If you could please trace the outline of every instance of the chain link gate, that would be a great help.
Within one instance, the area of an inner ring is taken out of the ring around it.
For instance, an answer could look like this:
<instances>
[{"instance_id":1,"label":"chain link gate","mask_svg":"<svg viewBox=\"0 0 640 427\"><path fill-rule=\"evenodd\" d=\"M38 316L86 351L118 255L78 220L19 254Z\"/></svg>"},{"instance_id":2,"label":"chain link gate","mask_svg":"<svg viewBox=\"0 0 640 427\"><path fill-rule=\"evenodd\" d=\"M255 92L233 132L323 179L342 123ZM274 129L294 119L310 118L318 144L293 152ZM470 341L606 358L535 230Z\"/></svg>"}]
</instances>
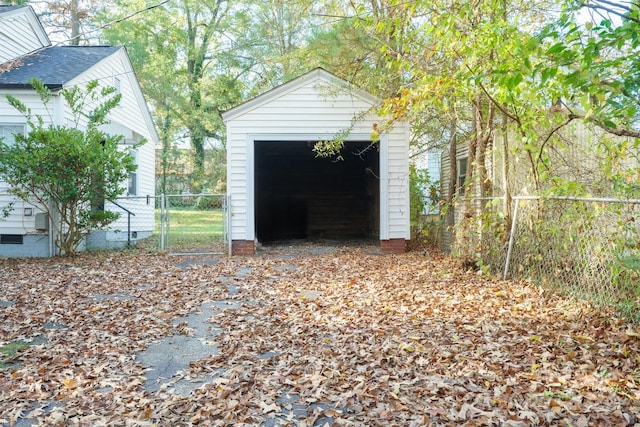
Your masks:
<instances>
[{"instance_id":1,"label":"chain link gate","mask_svg":"<svg viewBox=\"0 0 640 427\"><path fill-rule=\"evenodd\" d=\"M196 255L227 254L229 245L228 195L223 194L182 194L178 195L160 195L160 222L159 226L160 238L160 250L165 251L170 255Z\"/></svg>"}]
</instances>

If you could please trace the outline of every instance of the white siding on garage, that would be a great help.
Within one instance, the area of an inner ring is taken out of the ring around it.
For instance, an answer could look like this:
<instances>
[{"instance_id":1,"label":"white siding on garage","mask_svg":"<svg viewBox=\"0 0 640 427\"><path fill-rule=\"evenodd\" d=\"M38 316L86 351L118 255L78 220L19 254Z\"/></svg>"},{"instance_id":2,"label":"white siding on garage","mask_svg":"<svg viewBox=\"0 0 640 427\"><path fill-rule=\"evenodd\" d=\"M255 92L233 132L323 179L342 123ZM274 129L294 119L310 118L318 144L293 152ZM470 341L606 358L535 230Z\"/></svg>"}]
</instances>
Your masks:
<instances>
[{"instance_id":1,"label":"white siding on garage","mask_svg":"<svg viewBox=\"0 0 640 427\"><path fill-rule=\"evenodd\" d=\"M44 32L31 7L23 7L0 13L0 64L10 61L31 52L51 44Z\"/></svg>"},{"instance_id":2,"label":"white siding on garage","mask_svg":"<svg viewBox=\"0 0 640 427\"><path fill-rule=\"evenodd\" d=\"M375 112L376 99L320 68L233 109L223 115L227 128L228 191L231 196L231 240L254 240L255 230L253 219L253 142L257 140L315 141L332 139L338 133L350 128L350 133L346 140L369 140L375 123L383 121ZM394 129L381 136L380 165L380 239L410 239L408 162L409 136L407 123L398 123Z\"/></svg>"}]
</instances>

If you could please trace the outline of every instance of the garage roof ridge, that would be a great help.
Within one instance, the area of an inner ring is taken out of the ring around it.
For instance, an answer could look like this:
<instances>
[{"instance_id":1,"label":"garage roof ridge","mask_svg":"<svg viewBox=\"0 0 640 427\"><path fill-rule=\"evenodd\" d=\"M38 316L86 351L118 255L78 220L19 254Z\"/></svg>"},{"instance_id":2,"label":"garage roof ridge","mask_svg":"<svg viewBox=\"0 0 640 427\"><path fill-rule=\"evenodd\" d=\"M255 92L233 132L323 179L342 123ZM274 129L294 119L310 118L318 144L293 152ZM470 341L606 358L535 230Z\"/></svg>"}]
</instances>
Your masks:
<instances>
[{"instance_id":1,"label":"garage roof ridge","mask_svg":"<svg viewBox=\"0 0 640 427\"><path fill-rule=\"evenodd\" d=\"M349 92L353 94L357 97L374 105L379 102L378 98L366 91L358 87L353 83L341 78L321 67L318 67L312 70L246 101L222 113L222 117L224 122L231 120L265 104L277 98L293 91L301 87L314 80L323 80L336 86L341 86L349 89Z\"/></svg>"}]
</instances>

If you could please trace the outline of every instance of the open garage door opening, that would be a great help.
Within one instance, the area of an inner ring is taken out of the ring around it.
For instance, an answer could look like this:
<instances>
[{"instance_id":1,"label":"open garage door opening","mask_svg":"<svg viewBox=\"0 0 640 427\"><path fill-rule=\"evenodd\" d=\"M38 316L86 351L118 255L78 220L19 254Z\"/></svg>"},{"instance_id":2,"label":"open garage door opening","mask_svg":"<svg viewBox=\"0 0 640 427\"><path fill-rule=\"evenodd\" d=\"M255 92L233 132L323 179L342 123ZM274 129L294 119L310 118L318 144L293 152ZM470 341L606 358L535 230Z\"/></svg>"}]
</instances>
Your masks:
<instances>
[{"instance_id":1,"label":"open garage door opening","mask_svg":"<svg viewBox=\"0 0 640 427\"><path fill-rule=\"evenodd\" d=\"M380 199L379 170L379 145L368 142L346 142L342 152L343 160L316 157L312 149L315 141L254 141L255 210L256 234L258 241L264 243L295 239L316 240L323 239L342 240L379 238Z\"/></svg>"}]
</instances>

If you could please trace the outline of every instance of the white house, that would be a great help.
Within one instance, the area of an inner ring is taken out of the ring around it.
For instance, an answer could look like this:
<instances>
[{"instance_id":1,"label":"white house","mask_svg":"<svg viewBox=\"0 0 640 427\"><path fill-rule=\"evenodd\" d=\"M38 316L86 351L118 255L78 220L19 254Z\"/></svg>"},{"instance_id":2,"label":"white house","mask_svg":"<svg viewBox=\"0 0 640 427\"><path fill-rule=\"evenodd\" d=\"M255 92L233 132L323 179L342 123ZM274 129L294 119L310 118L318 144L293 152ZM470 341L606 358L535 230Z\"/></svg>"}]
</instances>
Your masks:
<instances>
[{"instance_id":1,"label":"white house","mask_svg":"<svg viewBox=\"0 0 640 427\"><path fill-rule=\"evenodd\" d=\"M39 49L50 46L51 43L38 18L30 7L20 6L0 6L0 64L4 64L17 59L24 55Z\"/></svg>"},{"instance_id":2,"label":"white house","mask_svg":"<svg viewBox=\"0 0 640 427\"><path fill-rule=\"evenodd\" d=\"M408 173L409 125L402 121L380 136L379 141L371 142L374 125L386 121L376 114L379 100L323 69L318 68L227 111L223 116L227 129L227 187L230 198L230 238L234 255L255 252L255 243L292 239L379 239L382 251L402 252L410 238L409 181ZM341 159L316 157L312 150L317 141L333 140L338 135L345 141Z\"/></svg>"},{"instance_id":3,"label":"white house","mask_svg":"<svg viewBox=\"0 0 640 427\"><path fill-rule=\"evenodd\" d=\"M104 209L122 213L122 217L106 231L95 231L86 240L86 248L106 248L120 246L130 240L142 239L151 235L154 229L155 147L158 137L149 111L125 48L108 46L52 46L31 6L0 6L0 137L11 142L15 133L26 132L26 119L7 102L6 95L11 94L44 119L46 124L70 125L71 115L68 106L59 94L61 89L84 85L95 79L102 85L115 87L123 95L120 105L110 113L111 123L104 128L105 132L124 136L121 149L129 149L134 142L147 141L134 152L138 168L123 185L127 187L128 198L117 201L120 206L107 202ZM48 256L56 254L48 222L38 207L15 199L7 194L8 187L0 181L0 208L14 201L14 207L8 218L0 219L0 256ZM28 81L32 77L40 79L53 92L53 98L46 109ZM127 214L123 207L135 215L130 229Z\"/></svg>"}]
</instances>

